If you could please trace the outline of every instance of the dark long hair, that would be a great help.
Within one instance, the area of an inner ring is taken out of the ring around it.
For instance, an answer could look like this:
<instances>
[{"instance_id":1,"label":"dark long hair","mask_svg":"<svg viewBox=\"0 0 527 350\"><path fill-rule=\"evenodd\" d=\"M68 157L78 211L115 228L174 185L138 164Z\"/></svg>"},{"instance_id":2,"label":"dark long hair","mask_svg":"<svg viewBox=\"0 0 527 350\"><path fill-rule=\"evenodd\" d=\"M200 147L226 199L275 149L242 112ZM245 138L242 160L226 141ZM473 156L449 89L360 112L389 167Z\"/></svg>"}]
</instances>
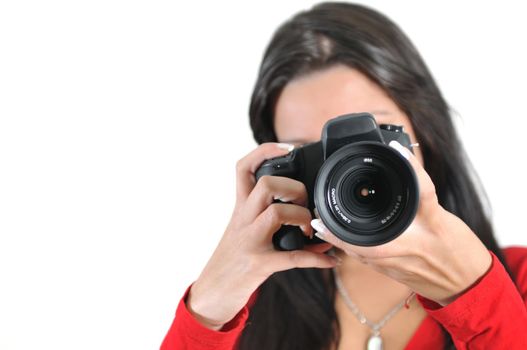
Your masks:
<instances>
[{"instance_id":1,"label":"dark long hair","mask_svg":"<svg viewBox=\"0 0 527 350\"><path fill-rule=\"evenodd\" d=\"M484 196L467 157L453 125L449 108L426 65L411 42L395 23L378 12L363 6L341 3L322 3L307 11L301 12L278 28L265 52L252 96L250 107L250 123L257 143L277 141L273 125L276 101L285 85L296 77L340 63L360 71L384 89L411 121L424 158L424 167L435 185L440 205L463 220L506 267L502 253L493 235L493 231L483 205ZM340 337L338 321L334 307L335 291L332 275L326 271L315 269L295 269L275 274L260 286L259 294L239 343L240 349L327 349L338 342ZM451 337L445 332L446 348L453 347Z\"/></svg>"}]
</instances>

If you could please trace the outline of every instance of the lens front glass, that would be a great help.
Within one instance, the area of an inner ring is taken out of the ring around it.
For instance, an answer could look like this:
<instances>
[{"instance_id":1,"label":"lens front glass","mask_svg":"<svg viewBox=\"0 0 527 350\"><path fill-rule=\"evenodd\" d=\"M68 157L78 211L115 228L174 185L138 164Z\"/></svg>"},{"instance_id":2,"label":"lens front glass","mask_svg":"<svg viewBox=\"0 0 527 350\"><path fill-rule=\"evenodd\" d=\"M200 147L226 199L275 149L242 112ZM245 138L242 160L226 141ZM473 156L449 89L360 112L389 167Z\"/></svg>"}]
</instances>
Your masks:
<instances>
[{"instance_id":1,"label":"lens front glass","mask_svg":"<svg viewBox=\"0 0 527 350\"><path fill-rule=\"evenodd\" d=\"M355 216L374 217L384 211L389 204L389 200L391 196L390 188L386 186L387 180L379 170L372 167L362 169L358 169L347 176L342 182L339 192L344 208Z\"/></svg>"},{"instance_id":2,"label":"lens front glass","mask_svg":"<svg viewBox=\"0 0 527 350\"><path fill-rule=\"evenodd\" d=\"M403 187L390 161L376 154L356 154L350 155L337 164L330 173L327 193L331 211L336 219L343 225L351 231L359 230L365 234L375 233L387 226L396 218L400 211L403 194Z\"/></svg>"}]
</instances>

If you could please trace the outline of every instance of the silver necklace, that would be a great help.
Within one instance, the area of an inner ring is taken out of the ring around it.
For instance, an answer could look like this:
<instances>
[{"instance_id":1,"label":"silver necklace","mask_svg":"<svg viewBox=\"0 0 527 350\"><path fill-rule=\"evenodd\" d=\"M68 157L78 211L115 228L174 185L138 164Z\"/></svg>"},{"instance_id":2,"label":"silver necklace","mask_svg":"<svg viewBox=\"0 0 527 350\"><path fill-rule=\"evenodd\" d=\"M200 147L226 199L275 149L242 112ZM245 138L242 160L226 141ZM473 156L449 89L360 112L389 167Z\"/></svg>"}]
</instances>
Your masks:
<instances>
[{"instance_id":1,"label":"silver necklace","mask_svg":"<svg viewBox=\"0 0 527 350\"><path fill-rule=\"evenodd\" d=\"M335 278L335 282L339 293L348 307L361 324L363 324L370 328L371 334L368 339L366 349L369 350L383 350L383 342L380 331L384 326L403 306L407 306L415 295L414 291L406 298L389 311L378 323L374 323L367 319L364 315L352 301L343 284L343 283L334 267L333 271Z\"/></svg>"}]
</instances>

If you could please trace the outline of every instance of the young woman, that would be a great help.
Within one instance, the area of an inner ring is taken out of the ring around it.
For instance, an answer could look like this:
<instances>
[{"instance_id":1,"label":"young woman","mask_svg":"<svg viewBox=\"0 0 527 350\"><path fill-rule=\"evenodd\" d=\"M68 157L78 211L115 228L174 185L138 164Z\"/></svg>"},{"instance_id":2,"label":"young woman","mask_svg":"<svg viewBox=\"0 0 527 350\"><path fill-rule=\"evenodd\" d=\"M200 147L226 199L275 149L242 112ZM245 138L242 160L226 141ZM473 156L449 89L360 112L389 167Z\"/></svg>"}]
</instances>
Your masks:
<instances>
[{"instance_id":1,"label":"young woman","mask_svg":"<svg viewBox=\"0 0 527 350\"><path fill-rule=\"evenodd\" d=\"M261 145L237 163L237 201L230 223L205 269L182 298L173 323L162 345L161 349L379 349L527 349L527 250L523 248L500 249L497 245L463 149L454 129L448 107L430 73L413 45L395 24L381 14L362 6L339 3L324 3L297 15L279 28L266 50L251 101L250 118L255 138ZM389 143L407 159L415 171L420 189L419 206L414 221L400 237L388 243L373 247L353 246L338 239L317 219L313 220L306 206L306 189L302 183L286 177L268 176L256 182L255 171L264 160L286 154L296 146L319 140L323 125L333 117L356 112L370 112L379 124L401 124L416 146L413 153L396 143ZM328 243L309 245L305 249L287 252L274 250L271 237L284 224L299 226L306 236L314 234ZM334 254L325 254L332 246Z\"/></svg>"}]
</instances>

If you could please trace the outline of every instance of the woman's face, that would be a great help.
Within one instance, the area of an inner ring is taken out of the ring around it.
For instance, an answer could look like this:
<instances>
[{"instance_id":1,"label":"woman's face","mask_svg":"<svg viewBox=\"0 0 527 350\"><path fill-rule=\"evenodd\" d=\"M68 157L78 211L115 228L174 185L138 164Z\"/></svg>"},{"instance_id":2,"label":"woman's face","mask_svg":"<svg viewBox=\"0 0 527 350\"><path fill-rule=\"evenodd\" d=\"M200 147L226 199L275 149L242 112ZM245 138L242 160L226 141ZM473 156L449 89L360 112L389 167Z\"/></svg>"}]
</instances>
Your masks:
<instances>
[{"instance_id":1,"label":"woman's face","mask_svg":"<svg viewBox=\"0 0 527 350\"><path fill-rule=\"evenodd\" d=\"M288 83L284 88L277 102L275 113L274 127L279 142L289 143L299 145L310 142L319 141L323 125L330 119L342 115L351 113L366 112L372 113L378 124L394 124L404 126L404 130L410 135L412 143L417 143L412 126L408 117L380 87L366 76L357 70L343 65L336 65L329 68L300 77ZM423 165L422 155L418 147L413 149L419 160Z\"/></svg>"}]
</instances>

